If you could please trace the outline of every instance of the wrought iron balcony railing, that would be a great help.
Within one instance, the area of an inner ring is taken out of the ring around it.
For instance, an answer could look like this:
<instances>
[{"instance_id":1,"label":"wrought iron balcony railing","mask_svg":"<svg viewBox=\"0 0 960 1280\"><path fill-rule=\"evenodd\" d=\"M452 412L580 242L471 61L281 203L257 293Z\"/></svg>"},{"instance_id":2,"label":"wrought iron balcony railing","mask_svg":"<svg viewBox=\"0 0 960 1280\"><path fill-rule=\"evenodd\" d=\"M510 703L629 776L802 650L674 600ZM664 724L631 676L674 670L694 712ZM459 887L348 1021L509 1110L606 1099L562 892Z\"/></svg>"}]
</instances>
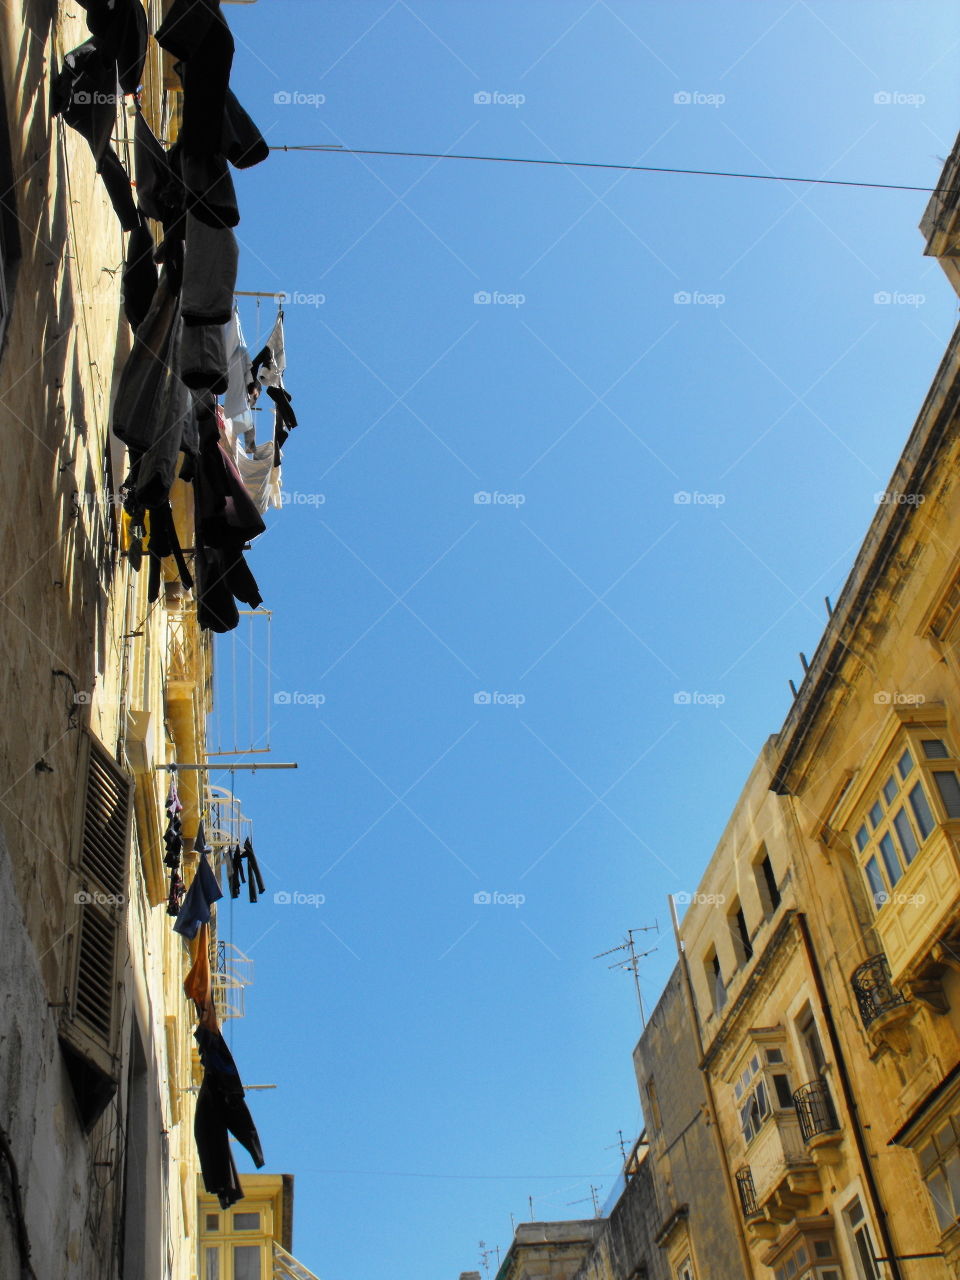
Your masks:
<instances>
[{"instance_id":1,"label":"wrought iron balcony railing","mask_svg":"<svg viewBox=\"0 0 960 1280\"><path fill-rule=\"evenodd\" d=\"M858 1006L864 1029L868 1028L880 1016L907 1003L906 998L892 984L890 970L885 953L880 953L859 966L851 976L851 984Z\"/></svg>"},{"instance_id":2,"label":"wrought iron balcony railing","mask_svg":"<svg viewBox=\"0 0 960 1280\"><path fill-rule=\"evenodd\" d=\"M806 1144L820 1135L838 1132L840 1127L832 1100L825 1081L820 1077L796 1089L793 1095L793 1100L803 1139Z\"/></svg>"},{"instance_id":3,"label":"wrought iron balcony railing","mask_svg":"<svg viewBox=\"0 0 960 1280\"><path fill-rule=\"evenodd\" d=\"M762 1211L757 1204L755 1187L750 1166L744 1164L735 1173L738 1193L744 1218L748 1220L762 1215Z\"/></svg>"}]
</instances>

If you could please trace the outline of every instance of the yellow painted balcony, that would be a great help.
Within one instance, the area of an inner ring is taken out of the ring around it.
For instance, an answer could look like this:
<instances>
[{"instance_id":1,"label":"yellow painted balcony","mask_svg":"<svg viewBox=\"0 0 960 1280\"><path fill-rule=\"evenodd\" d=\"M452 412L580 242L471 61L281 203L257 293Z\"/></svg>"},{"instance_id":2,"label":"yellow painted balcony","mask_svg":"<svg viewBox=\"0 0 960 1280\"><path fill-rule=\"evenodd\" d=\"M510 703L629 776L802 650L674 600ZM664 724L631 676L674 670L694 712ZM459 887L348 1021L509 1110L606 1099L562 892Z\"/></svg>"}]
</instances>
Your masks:
<instances>
[{"instance_id":1,"label":"yellow painted balcony","mask_svg":"<svg viewBox=\"0 0 960 1280\"><path fill-rule=\"evenodd\" d=\"M934 830L878 912L875 927L888 961L893 985L920 978L937 964L936 948L939 941L952 932L960 919L960 820L952 820L941 824Z\"/></svg>"}]
</instances>

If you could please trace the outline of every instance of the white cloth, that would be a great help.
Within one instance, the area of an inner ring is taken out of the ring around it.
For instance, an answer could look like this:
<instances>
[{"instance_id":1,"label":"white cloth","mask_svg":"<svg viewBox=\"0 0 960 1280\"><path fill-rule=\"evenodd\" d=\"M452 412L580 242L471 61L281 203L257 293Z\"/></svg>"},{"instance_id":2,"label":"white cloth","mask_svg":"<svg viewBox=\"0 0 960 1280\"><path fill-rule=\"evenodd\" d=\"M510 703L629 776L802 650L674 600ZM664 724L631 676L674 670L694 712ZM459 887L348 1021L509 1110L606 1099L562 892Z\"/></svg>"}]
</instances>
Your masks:
<instances>
[{"instance_id":1,"label":"white cloth","mask_svg":"<svg viewBox=\"0 0 960 1280\"><path fill-rule=\"evenodd\" d=\"M236 464L245 487L261 515L270 507L277 508L282 507L281 478L281 468L274 466L274 443L272 439L250 449L246 448L244 439L245 431L242 424L224 416L223 423L223 441Z\"/></svg>"}]
</instances>

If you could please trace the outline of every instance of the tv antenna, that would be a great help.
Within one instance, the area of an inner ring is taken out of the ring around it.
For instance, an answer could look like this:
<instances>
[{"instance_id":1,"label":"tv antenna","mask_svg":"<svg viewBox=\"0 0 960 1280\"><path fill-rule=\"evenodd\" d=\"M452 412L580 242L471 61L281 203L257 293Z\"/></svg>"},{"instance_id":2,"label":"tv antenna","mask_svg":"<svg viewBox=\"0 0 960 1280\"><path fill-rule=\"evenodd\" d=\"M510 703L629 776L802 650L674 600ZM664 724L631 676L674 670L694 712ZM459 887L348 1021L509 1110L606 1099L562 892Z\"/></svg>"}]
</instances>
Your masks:
<instances>
[{"instance_id":1,"label":"tv antenna","mask_svg":"<svg viewBox=\"0 0 960 1280\"><path fill-rule=\"evenodd\" d=\"M599 1186L595 1186L590 1184L590 1196L574 1202L568 1202L568 1207L591 1202L594 1210L594 1217L599 1218L601 1213L598 1197Z\"/></svg>"},{"instance_id":2,"label":"tv antenna","mask_svg":"<svg viewBox=\"0 0 960 1280\"><path fill-rule=\"evenodd\" d=\"M491 1256L495 1256L498 1271L500 1264L500 1248L498 1245L494 1246L487 1246L485 1242L481 1240L478 1245L480 1252L481 1265L482 1265L485 1275L489 1275L489 1269Z\"/></svg>"},{"instance_id":3,"label":"tv antenna","mask_svg":"<svg viewBox=\"0 0 960 1280\"><path fill-rule=\"evenodd\" d=\"M659 949L655 946L639 953L636 949L634 934L656 931L659 936L660 930L656 919L653 926L645 926L628 930L627 937L623 943L593 957L597 959L619 952L627 951L627 955L622 959L608 965L608 969L619 969L628 971L633 974L640 1014L641 1026L645 1027L645 1014L639 979L639 961Z\"/></svg>"},{"instance_id":4,"label":"tv antenna","mask_svg":"<svg viewBox=\"0 0 960 1280\"><path fill-rule=\"evenodd\" d=\"M623 1161L626 1162L627 1154L626 1145L622 1129L618 1129L618 1142L609 1146L604 1148L604 1150L612 1150L619 1147Z\"/></svg>"}]
</instances>

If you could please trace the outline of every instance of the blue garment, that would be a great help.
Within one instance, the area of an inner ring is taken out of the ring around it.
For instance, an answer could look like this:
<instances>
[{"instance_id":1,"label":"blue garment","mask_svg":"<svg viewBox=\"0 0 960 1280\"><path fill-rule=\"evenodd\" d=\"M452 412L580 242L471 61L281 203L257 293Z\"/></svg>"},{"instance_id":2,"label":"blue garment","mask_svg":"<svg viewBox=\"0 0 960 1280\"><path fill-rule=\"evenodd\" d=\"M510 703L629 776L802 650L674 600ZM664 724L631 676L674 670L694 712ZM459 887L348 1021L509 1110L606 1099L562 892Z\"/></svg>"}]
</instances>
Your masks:
<instances>
[{"instance_id":1,"label":"blue garment","mask_svg":"<svg viewBox=\"0 0 960 1280\"><path fill-rule=\"evenodd\" d=\"M184 937L191 939L195 937L201 924L210 922L212 905L224 895L205 855L201 855L197 871L184 899L173 928Z\"/></svg>"}]
</instances>

